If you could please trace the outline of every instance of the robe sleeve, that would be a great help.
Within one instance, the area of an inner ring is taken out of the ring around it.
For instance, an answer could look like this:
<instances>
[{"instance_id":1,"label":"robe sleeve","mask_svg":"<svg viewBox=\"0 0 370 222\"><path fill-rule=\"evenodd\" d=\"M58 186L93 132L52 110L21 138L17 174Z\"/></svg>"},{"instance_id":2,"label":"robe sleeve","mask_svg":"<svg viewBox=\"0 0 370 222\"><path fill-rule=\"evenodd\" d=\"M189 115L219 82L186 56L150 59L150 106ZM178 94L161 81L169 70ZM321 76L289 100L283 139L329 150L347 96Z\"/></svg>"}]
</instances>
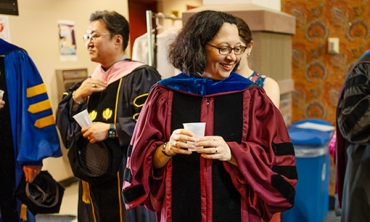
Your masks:
<instances>
[{"instance_id":1,"label":"robe sleeve","mask_svg":"<svg viewBox=\"0 0 370 222\"><path fill-rule=\"evenodd\" d=\"M69 149L73 144L78 136L75 135L80 134L81 128L78 124L73 118L73 114L74 115L83 110L87 108L87 103L83 103L78 106L75 110L72 109L73 105L73 101L72 94L81 84L84 80L76 84L71 87L64 92L62 100L58 104L56 120L57 125L60 135L60 137L65 147L65 148Z\"/></svg>"},{"instance_id":2,"label":"robe sleeve","mask_svg":"<svg viewBox=\"0 0 370 222\"><path fill-rule=\"evenodd\" d=\"M20 49L12 52L5 56L5 60L6 66L5 71L7 82L7 91L11 116L13 140L16 150L17 161L24 165L42 165L42 159L49 157L58 157L62 155L54 117L50 100L47 93L47 89L36 66L25 50Z\"/></svg>"},{"instance_id":3,"label":"robe sleeve","mask_svg":"<svg viewBox=\"0 0 370 222\"><path fill-rule=\"evenodd\" d=\"M123 146L128 146L132 137L133 132L138 118L145 101L152 86L161 79L160 74L153 68L149 66L145 65L137 68L129 75L125 77L121 87L121 107L118 111L118 118L116 126L117 131L120 145Z\"/></svg>"},{"instance_id":4,"label":"robe sleeve","mask_svg":"<svg viewBox=\"0 0 370 222\"><path fill-rule=\"evenodd\" d=\"M134 148L128 152L127 169L124 177L125 179L123 187L123 191L125 200L126 208L130 209L140 205L144 202L144 205L150 210L155 211L159 211L161 204L159 201L164 195L163 179L165 170L164 169L154 172L153 167L153 154L157 148L167 140L166 135L170 135L169 133L170 129L166 129L167 110L169 105L168 96L168 92L156 84L151 90L143 108L140 114L139 119L134 131L130 146ZM131 193L135 193L135 195L131 195ZM126 190L132 190L129 192ZM133 190L136 192L131 192Z\"/></svg>"},{"instance_id":5,"label":"robe sleeve","mask_svg":"<svg viewBox=\"0 0 370 222\"><path fill-rule=\"evenodd\" d=\"M370 66L367 59L367 63L357 64L348 74L344 82L339 100L338 102L336 118L337 123L336 128L336 143L335 158L337 175L336 173L336 187L338 196L339 206L342 206L342 195L344 187L344 183L346 172L346 154L349 143L360 145L366 144L369 145L370 141L370 136L369 132L370 128L369 122L370 109L369 111L370 90L369 86Z\"/></svg>"},{"instance_id":6,"label":"robe sleeve","mask_svg":"<svg viewBox=\"0 0 370 222\"><path fill-rule=\"evenodd\" d=\"M370 145L370 75L370 64L360 64L355 67L350 75L346 79L344 83L344 87L342 96L339 101L338 105L337 116L337 120L338 128L345 140L351 143L361 144L366 145Z\"/></svg>"},{"instance_id":7,"label":"robe sleeve","mask_svg":"<svg viewBox=\"0 0 370 222\"><path fill-rule=\"evenodd\" d=\"M228 142L231 151L237 162L238 166L234 166L228 162L224 162L225 168L231 176L233 184L237 188L250 212L254 211L256 215L261 215L262 218L269 219L274 213L283 211L292 207L294 203L295 191L297 180L297 175L294 150L282 116L280 112L264 92L262 88L255 88L245 91L245 100L250 101L244 103L244 128L246 136L244 141L240 144L233 142Z\"/></svg>"}]
</instances>

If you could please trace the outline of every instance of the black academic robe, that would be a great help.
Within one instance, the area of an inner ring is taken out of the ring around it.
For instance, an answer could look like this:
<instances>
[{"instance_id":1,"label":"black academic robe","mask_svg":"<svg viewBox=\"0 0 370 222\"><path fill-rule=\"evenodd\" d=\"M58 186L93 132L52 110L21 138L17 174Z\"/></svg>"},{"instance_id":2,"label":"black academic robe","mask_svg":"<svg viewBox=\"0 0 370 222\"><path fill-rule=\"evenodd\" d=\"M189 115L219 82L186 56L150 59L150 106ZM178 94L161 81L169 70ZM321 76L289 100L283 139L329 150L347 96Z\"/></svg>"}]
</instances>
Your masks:
<instances>
[{"instance_id":1,"label":"black academic robe","mask_svg":"<svg viewBox=\"0 0 370 222\"><path fill-rule=\"evenodd\" d=\"M336 185L340 205L342 209L342 222L351 221L368 221L370 217L370 189L369 191L370 182L369 178L370 172L370 95L370 52L367 52L360 58L356 62L348 73L343 85L340 96L337 109L337 128L336 161L337 172Z\"/></svg>"},{"instance_id":2,"label":"black academic robe","mask_svg":"<svg viewBox=\"0 0 370 222\"><path fill-rule=\"evenodd\" d=\"M98 184L94 184L83 181L80 182L79 204L79 211L78 220L81 222L99 221L103 222L108 221L144 221L151 222L156 220L154 214L143 207L139 207L133 210L126 211L123 204L121 194L123 169L124 171L126 160L126 151L128 146L139 114L142 106L152 85L160 80L160 76L156 70L151 67L142 64L128 74L117 80L109 84L107 88L101 92L92 94L85 103L81 104L76 110L72 110L73 102L72 96L73 91L79 87L79 83L66 91L65 96L59 104L58 110L57 123L64 144L68 149L75 141L76 136L81 129L71 116L87 108L92 120L102 122L115 123L118 135L117 139L106 139L109 140L116 140L116 145L114 148L119 150L123 155L121 167L117 173L117 176L102 183ZM122 67L122 72L126 72L124 64L116 64ZM126 60L117 63L124 63L130 62Z\"/></svg>"}]
</instances>

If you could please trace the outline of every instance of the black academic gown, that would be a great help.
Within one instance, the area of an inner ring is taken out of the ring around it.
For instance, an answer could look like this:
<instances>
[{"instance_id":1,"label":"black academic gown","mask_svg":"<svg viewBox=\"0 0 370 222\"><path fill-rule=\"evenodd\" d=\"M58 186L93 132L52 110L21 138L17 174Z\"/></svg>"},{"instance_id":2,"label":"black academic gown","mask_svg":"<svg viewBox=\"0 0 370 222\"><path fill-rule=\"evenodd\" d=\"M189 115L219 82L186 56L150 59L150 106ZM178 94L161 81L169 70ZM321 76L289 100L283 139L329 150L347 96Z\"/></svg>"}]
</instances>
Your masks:
<instances>
[{"instance_id":1,"label":"black academic gown","mask_svg":"<svg viewBox=\"0 0 370 222\"><path fill-rule=\"evenodd\" d=\"M133 222L137 221L150 222L155 222L155 214L142 207L126 211L122 201L121 193L122 185L122 177L126 162L126 151L129 144L138 115L150 89L153 84L160 80L160 76L156 70L151 67L145 65L137 68L129 74L114 82L109 84L105 90L99 93L95 93L90 96L85 103L81 104L76 110L72 110L73 101L71 96L73 91L79 87L79 83L66 91L65 96L60 103L58 108L57 125L60 131L64 144L68 149L74 142L75 136L81 129L71 116L87 108L93 121L111 123L115 123L118 135L118 139L106 139L109 140L116 140L117 148L123 153L122 164L116 177L99 184L90 184L84 181L80 181L79 198L78 221L83 222L99 221L103 222L108 221L126 221Z\"/></svg>"}]
</instances>

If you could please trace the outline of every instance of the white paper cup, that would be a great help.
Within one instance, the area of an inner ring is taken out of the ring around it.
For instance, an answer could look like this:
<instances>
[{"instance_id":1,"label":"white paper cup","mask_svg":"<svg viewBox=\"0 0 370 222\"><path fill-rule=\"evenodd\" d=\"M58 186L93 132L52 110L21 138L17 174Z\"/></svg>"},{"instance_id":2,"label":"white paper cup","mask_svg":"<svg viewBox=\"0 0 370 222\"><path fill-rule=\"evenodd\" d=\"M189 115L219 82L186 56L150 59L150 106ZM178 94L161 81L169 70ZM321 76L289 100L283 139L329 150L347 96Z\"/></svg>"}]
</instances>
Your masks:
<instances>
[{"instance_id":1,"label":"white paper cup","mask_svg":"<svg viewBox=\"0 0 370 222\"><path fill-rule=\"evenodd\" d=\"M4 92L3 90L0 90L0 100L4 99L3 98Z\"/></svg>"},{"instance_id":2,"label":"white paper cup","mask_svg":"<svg viewBox=\"0 0 370 222\"><path fill-rule=\"evenodd\" d=\"M206 123L204 122L195 122L191 123L183 123L184 129L187 130L191 131L194 135L194 138L197 139L201 137L204 137L205 133L205 127ZM197 147L194 149L188 149L192 151L196 151L196 150L201 147Z\"/></svg>"},{"instance_id":3,"label":"white paper cup","mask_svg":"<svg viewBox=\"0 0 370 222\"><path fill-rule=\"evenodd\" d=\"M76 121L81 127L85 127L91 125L92 123L91 119L86 109L84 110L79 113L78 113L72 117L76 120Z\"/></svg>"}]
</instances>

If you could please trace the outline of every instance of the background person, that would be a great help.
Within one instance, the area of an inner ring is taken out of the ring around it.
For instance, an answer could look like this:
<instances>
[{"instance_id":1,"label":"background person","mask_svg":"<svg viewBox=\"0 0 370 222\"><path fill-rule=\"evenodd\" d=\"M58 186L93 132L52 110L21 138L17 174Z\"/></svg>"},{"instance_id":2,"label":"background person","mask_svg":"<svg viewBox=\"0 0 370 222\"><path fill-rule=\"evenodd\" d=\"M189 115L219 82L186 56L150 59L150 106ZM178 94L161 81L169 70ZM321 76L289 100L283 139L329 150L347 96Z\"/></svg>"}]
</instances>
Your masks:
<instances>
[{"instance_id":1,"label":"background person","mask_svg":"<svg viewBox=\"0 0 370 222\"><path fill-rule=\"evenodd\" d=\"M252 34L250 29L247 23L243 19L236 17L237 21L237 25L239 30L239 35L241 40L247 48L245 53L241 55L241 58L238 64L234 69L237 73L249 79L260 86L263 87L269 97L278 109L280 105L280 89L278 84L275 80L271 78L261 74L251 69L249 65L249 57L251 54L253 48L254 42L252 38ZM280 213L276 213L270 221L272 222L276 222L280 221Z\"/></svg>"},{"instance_id":2,"label":"background person","mask_svg":"<svg viewBox=\"0 0 370 222\"><path fill-rule=\"evenodd\" d=\"M56 127L51 105L47 92L46 87L34 63L25 50L7 42L0 38L0 89L5 91L0 106L0 127L1 127L0 140L0 221L6 222L23 221L34 222L36 217L23 205L21 208L21 202L16 199L14 192L24 174L26 182L32 182L42 169L42 160L48 157L59 157L62 155Z\"/></svg>"},{"instance_id":3,"label":"background person","mask_svg":"<svg viewBox=\"0 0 370 222\"><path fill-rule=\"evenodd\" d=\"M169 61L184 73L162 80L152 88L144 106L133 135L128 161L123 193L125 200L126 208L130 209L143 203L148 208L157 212L157 221L239 221L260 222L262 218L268 221L274 213L286 210L293 206L297 176L295 164L294 150L280 112L267 96L262 89L246 78L232 72L246 48L239 38L236 17L226 13L206 10L191 16L175 40L170 46ZM205 136L195 140L191 132L182 128L182 124L188 122L206 122ZM196 147L203 147L194 152L187 149Z\"/></svg>"},{"instance_id":4,"label":"background person","mask_svg":"<svg viewBox=\"0 0 370 222\"><path fill-rule=\"evenodd\" d=\"M80 193L78 221L98 221L102 222L115 221L151 221L152 216L155 220L154 213L149 213L144 207L131 211L125 211L121 196L123 170L126 163L125 158L127 149L138 115L145 100L150 87L160 79L159 73L153 68L142 63L130 60L124 55L129 39L129 24L123 16L113 11L96 11L90 15L90 23L84 37L91 61L99 63L91 76L67 91L65 96L59 105L57 123L61 133L64 143L67 148L74 144L77 134L82 132L83 140L87 140L91 143L106 141L111 149L123 156L121 160L122 166L115 177L99 184L88 183L85 181L81 181L79 192ZM81 129L71 116L87 108L93 123L89 126Z\"/></svg>"},{"instance_id":5,"label":"background person","mask_svg":"<svg viewBox=\"0 0 370 222\"><path fill-rule=\"evenodd\" d=\"M336 152L337 179L336 179L339 204L341 208L341 222L357 221L356 222L368 221L370 217L370 182L368 178L370 173L370 111L369 107L370 97L370 51L368 51L357 60L348 73L342 87L337 108Z\"/></svg>"},{"instance_id":6,"label":"background person","mask_svg":"<svg viewBox=\"0 0 370 222\"><path fill-rule=\"evenodd\" d=\"M244 44L243 45L247 46L246 52L242 55L239 63L234 70L234 71L243 76L249 79L257 84L262 87L263 87L269 97L273 102L275 106L279 108L280 102L280 89L278 84L275 80L271 78L261 74L251 69L249 65L249 57L251 54L253 48L254 42L252 38L252 34L249 27L246 22L242 19L236 16L239 31L239 35L241 40Z\"/></svg>"}]
</instances>

